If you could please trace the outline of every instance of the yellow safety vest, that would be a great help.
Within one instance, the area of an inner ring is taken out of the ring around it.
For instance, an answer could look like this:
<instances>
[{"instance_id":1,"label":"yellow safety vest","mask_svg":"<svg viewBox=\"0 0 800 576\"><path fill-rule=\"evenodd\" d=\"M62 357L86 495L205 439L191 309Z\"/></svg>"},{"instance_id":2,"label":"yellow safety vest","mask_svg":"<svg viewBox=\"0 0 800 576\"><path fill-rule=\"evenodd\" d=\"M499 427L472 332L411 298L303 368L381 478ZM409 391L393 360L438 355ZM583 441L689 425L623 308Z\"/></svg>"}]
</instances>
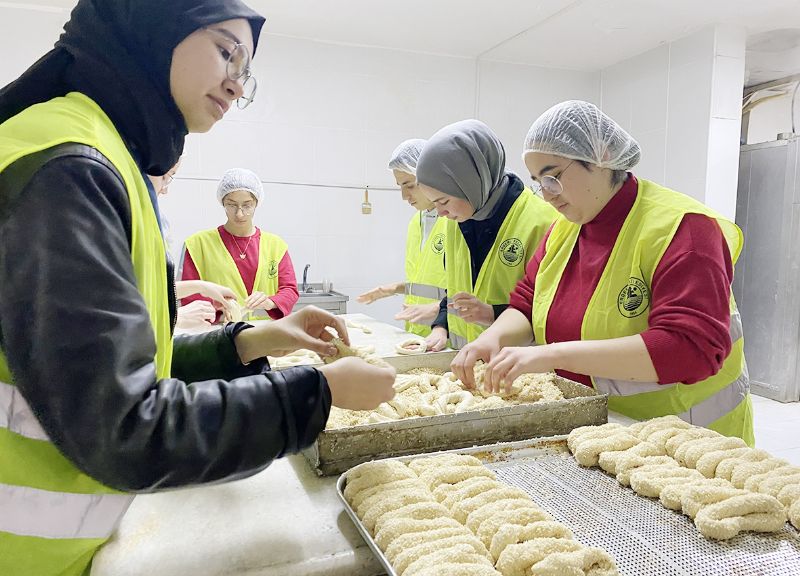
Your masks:
<instances>
[{"instance_id":1,"label":"yellow safety vest","mask_svg":"<svg viewBox=\"0 0 800 576\"><path fill-rule=\"evenodd\" d=\"M446 263L448 302L459 292L471 293L483 302L492 305L509 304L510 294L525 273L526 265L558 215L556 210L526 187L510 209L478 274L476 282L473 287L470 251L456 221L448 220L447 225ZM465 321L448 309L448 325L450 341L453 348L459 349L475 339L484 331L485 327Z\"/></svg>"},{"instance_id":2,"label":"yellow safety vest","mask_svg":"<svg viewBox=\"0 0 800 576\"><path fill-rule=\"evenodd\" d=\"M669 246L684 216L691 213L703 214L717 221L728 244L733 263L737 260L743 246L743 235L736 225L690 197L640 179L637 197L624 223L584 316L581 332L582 340L602 340L640 334L648 328L652 278L663 255ZM752 409L749 393L749 382L744 355L741 320L732 292L730 296L732 349L718 373L705 380L689 385L681 383L662 385L655 383L632 382L591 377L595 389L609 394L609 408L639 421L672 413L693 424L710 428L726 435L742 437L750 446L754 443ZM557 289L578 238L580 226L561 217L547 240L546 253L535 280L532 321L536 343L547 343L546 324Z\"/></svg>"},{"instance_id":3,"label":"yellow safety vest","mask_svg":"<svg viewBox=\"0 0 800 576\"><path fill-rule=\"evenodd\" d=\"M410 220L408 227L405 257L405 272L406 276L405 295L405 304L410 305L440 302L446 295L446 277L444 256L445 252L447 222L446 218L438 218L423 246L422 243L422 212L418 211ZM431 326L422 324L406 322L405 329L409 332L425 337L431 333Z\"/></svg>"},{"instance_id":4,"label":"yellow safety vest","mask_svg":"<svg viewBox=\"0 0 800 576\"><path fill-rule=\"evenodd\" d=\"M197 233L186 239L186 247L202 279L231 288L236 293L239 304L243 306L246 299L249 295L233 258L225 246L217 228ZM253 290L261 292L268 296L274 296L278 291L278 271L279 265L287 250L287 245L279 236L261 231L259 247L259 258ZM268 319L269 316L251 316L251 319Z\"/></svg>"},{"instance_id":5,"label":"yellow safety vest","mask_svg":"<svg viewBox=\"0 0 800 576\"><path fill-rule=\"evenodd\" d=\"M4 576L79 576L87 569L96 550L110 537L134 496L106 487L80 471L51 442L28 404L16 389L5 356L0 352L0 406L7 408L0 411L0 573ZM156 370L159 378L169 377L172 352L171 328L169 315L165 249L149 194L141 173L111 121L95 102L82 94L75 92L32 106L0 125L0 172L20 158L66 143L84 144L99 150L118 170L126 187L131 209L131 256L138 287L146 303L156 341Z\"/></svg>"}]
</instances>

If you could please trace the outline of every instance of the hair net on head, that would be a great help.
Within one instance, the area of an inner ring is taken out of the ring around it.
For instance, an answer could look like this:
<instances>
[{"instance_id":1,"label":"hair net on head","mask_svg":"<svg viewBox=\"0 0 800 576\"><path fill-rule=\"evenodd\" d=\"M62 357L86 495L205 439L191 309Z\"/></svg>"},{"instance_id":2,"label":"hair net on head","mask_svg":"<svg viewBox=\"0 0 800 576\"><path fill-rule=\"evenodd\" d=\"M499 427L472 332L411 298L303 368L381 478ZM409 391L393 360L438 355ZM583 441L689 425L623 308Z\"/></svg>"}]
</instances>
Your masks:
<instances>
[{"instance_id":1,"label":"hair net on head","mask_svg":"<svg viewBox=\"0 0 800 576\"><path fill-rule=\"evenodd\" d=\"M410 139L401 143L393 152L388 164L388 170L397 170L409 174L416 175L418 161L426 140L422 139Z\"/></svg>"},{"instance_id":2,"label":"hair net on head","mask_svg":"<svg viewBox=\"0 0 800 576\"><path fill-rule=\"evenodd\" d=\"M237 190L242 190L252 193L260 203L263 195L263 187L259 178L253 171L242 168L234 168L226 171L218 185L217 192L218 201L222 203L225 196L230 193Z\"/></svg>"},{"instance_id":3,"label":"hair net on head","mask_svg":"<svg viewBox=\"0 0 800 576\"><path fill-rule=\"evenodd\" d=\"M636 140L613 120L592 104L584 101L570 100L553 106L539 117L530 128L524 143L524 153L536 152L589 162L603 168L618 170L629 170L640 161L640 148Z\"/></svg>"}]
</instances>

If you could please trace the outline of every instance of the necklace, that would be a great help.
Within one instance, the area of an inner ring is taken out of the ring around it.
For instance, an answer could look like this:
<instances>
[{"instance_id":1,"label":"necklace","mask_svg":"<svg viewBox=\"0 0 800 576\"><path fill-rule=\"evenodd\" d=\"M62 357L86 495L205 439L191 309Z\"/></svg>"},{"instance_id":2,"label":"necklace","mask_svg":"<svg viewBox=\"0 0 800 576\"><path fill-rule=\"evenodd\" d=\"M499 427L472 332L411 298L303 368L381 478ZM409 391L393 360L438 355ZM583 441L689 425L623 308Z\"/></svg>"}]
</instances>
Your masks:
<instances>
[{"instance_id":1,"label":"necklace","mask_svg":"<svg viewBox=\"0 0 800 576\"><path fill-rule=\"evenodd\" d=\"M237 241L235 235L231 234L232 239L233 239L239 253L240 259L245 259L247 250L249 247L250 242L255 234L249 236L244 250L241 249Z\"/></svg>"}]
</instances>

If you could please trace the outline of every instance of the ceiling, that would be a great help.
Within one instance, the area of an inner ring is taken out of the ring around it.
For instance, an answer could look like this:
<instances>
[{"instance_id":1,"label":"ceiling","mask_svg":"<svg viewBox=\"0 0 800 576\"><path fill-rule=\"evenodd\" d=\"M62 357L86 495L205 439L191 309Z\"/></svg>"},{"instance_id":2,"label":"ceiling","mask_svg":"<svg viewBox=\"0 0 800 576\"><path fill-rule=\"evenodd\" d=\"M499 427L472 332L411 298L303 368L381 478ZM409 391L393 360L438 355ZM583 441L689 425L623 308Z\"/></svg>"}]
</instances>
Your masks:
<instances>
[{"instance_id":1,"label":"ceiling","mask_svg":"<svg viewBox=\"0 0 800 576\"><path fill-rule=\"evenodd\" d=\"M247 0L251 6L268 17L265 32L320 41L486 59L578 70L599 70L713 24L729 24L746 27L748 37L746 84L751 85L800 73L800 0L492 0L406 0L399 2L368 0ZM76 0L38 0L27 7L38 5L70 9ZM17 4L23 2L0 2L0 6Z\"/></svg>"}]
</instances>

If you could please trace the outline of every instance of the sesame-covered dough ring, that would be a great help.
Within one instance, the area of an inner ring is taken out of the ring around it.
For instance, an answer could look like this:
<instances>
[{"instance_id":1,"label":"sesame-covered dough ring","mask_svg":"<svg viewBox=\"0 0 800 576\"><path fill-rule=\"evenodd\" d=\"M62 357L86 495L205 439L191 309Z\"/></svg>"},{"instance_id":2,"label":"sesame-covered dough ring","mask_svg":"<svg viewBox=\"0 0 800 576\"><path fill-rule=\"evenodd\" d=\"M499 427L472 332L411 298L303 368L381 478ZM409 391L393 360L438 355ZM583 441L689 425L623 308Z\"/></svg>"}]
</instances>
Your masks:
<instances>
[{"instance_id":1,"label":"sesame-covered dough ring","mask_svg":"<svg viewBox=\"0 0 800 576\"><path fill-rule=\"evenodd\" d=\"M448 549L454 546L468 546L472 553L482 556L493 563L493 559L489 554L484 545L473 535L469 534L453 536L447 538L428 541L409 548L401 552L391 561L395 571L399 574L403 574L410 565L417 560L425 557L438 550Z\"/></svg>"},{"instance_id":2,"label":"sesame-covered dough ring","mask_svg":"<svg viewBox=\"0 0 800 576\"><path fill-rule=\"evenodd\" d=\"M745 464L749 463L772 462L772 464L768 464L761 470L748 470L748 477L770 471L781 466L779 461L769 456L766 458L763 457L764 450L750 449L749 451L739 456L727 458L721 461L717 466L715 473L715 477L731 480L734 472L737 468Z\"/></svg>"},{"instance_id":3,"label":"sesame-covered dough ring","mask_svg":"<svg viewBox=\"0 0 800 576\"><path fill-rule=\"evenodd\" d=\"M723 540L732 538L742 531L769 532L777 532L783 528L787 518L785 509L777 499L767 495L748 492L704 507L698 512L695 518L695 523L700 533L708 538Z\"/></svg>"},{"instance_id":4,"label":"sesame-covered dough ring","mask_svg":"<svg viewBox=\"0 0 800 576\"><path fill-rule=\"evenodd\" d=\"M574 537L571 531L564 525L558 522L548 521L539 521L523 525L513 524L505 524L501 525L491 538L490 547L490 553L496 561L501 553L507 546L538 538L552 538L573 539Z\"/></svg>"},{"instance_id":5,"label":"sesame-covered dough ring","mask_svg":"<svg viewBox=\"0 0 800 576\"><path fill-rule=\"evenodd\" d=\"M533 501L526 497L492 502L473 511L467 518L466 525L469 530L477 534L482 524L500 513L508 511L519 512L520 516L521 522L525 523L543 520L553 520L552 516L540 509Z\"/></svg>"},{"instance_id":6,"label":"sesame-covered dough ring","mask_svg":"<svg viewBox=\"0 0 800 576\"><path fill-rule=\"evenodd\" d=\"M435 534L439 537L470 533L460 523L449 517L442 517L438 518L417 520L408 518L397 518L383 522L380 531L375 532L374 540L381 549L385 550L401 538L406 539L408 545L414 542L412 535L417 534L427 535L420 541L427 541L428 537L432 538Z\"/></svg>"},{"instance_id":7,"label":"sesame-covered dough ring","mask_svg":"<svg viewBox=\"0 0 800 576\"><path fill-rule=\"evenodd\" d=\"M738 488L743 488L746 480L752 476L758 474L786 466L790 464L785 460L776 458L772 458L756 462L747 462L734 467L730 479L731 483Z\"/></svg>"},{"instance_id":8,"label":"sesame-covered dough ring","mask_svg":"<svg viewBox=\"0 0 800 576\"><path fill-rule=\"evenodd\" d=\"M676 449L673 457L683 466L690 468L695 468L698 459L705 453L717 450L729 450L747 447L746 443L741 438L722 436L723 437L702 438L690 441L684 443Z\"/></svg>"},{"instance_id":9,"label":"sesame-covered dough ring","mask_svg":"<svg viewBox=\"0 0 800 576\"><path fill-rule=\"evenodd\" d=\"M360 464L354 467L347 472L346 476L348 487L355 481L368 474L373 476L377 481L384 477L390 479L383 481L395 480L403 478L412 478L416 476L404 463L396 460L377 460Z\"/></svg>"},{"instance_id":10,"label":"sesame-covered dough ring","mask_svg":"<svg viewBox=\"0 0 800 576\"><path fill-rule=\"evenodd\" d=\"M482 467L483 463L479 459L469 455L453 453L445 453L439 455L417 458L410 461L408 467L416 473L421 475L425 470L432 469L439 469L443 467L458 466L475 466Z\"/></svg>"},{"instance_id":11,"label":"sesame-covered dough ring","mask_svg":"<svg viewBox=\"0 0 800 576\"><path fill-rule=\"evenodd\" d=\"M429 566L417 572L414 576L452 576L456 575L461 576L503 576L493 568L485 565L448 563L443 563L435 566Z\"/></svg>"},{"instance_id":12,"label":"sesame-covered dough ring","mask_svg":"<svg viewBox=\"0 0 800 576\"><path fill-rule=\"evenodd\" d=\"M449 511L440 504L433 502L417 502L399 508L386 513L376 521L374 532L378 534L387 522L394 519L424 520L442 518L450 518Z\"/></svg>"},{"instance_id":13,"label":"sesame-covered dough ring","mask_svg":"<svg viewBox=\"0 0 800 576\"><path fill-rule=\"evenodd\" d=\"M445 466L424 470L419 476L425 485L432 491L442 484L454 484L469 478L477 476L482 476L496 479L496 475L490 470L482 466L458 465L456 466Z\"/></svg>"},{"instance_id":14,"label":"sesame-covered dough ring","mask_svg":"<svg viewBox=\"0 0 800 576\"><path fill-rule=\"evenodd\" d=\"M352 496L349 502L352 508L357 511L364 501L373 496L380 493L384 493L399 489L420 489L424 490L424 486L418 478L405 478L370 487L360 491Z\"/></svg>"},{"instance_id":15,"label":"sesame-covered dough ring","mask_svg":"<svg viewBox=\"0 0 800 576\"><path fill-rule=\"evenodd\" d=\"M505 487L503 483L492 479L480 477L476 477L455 485L442 485L436 490L439 490L446 486L459 486L466 485L448 494L441 502L448 510L452 510L457 503L479 495L493 489Z\"/></svg>"},{"instance_id":16,"label":"sesame-covered dough ring","mask_svg":"<svg viewBox=\"0 0 800 576\"><path fill-rule=\"evenodd\" d=\"M692 490L697 490L702 491L715 488L725 488L735 490L729 482L723 479L711 478L699 478L682 483L671 484L664 487L661 492L659 498L662 505L670 510L683 511L683 499L689 495Z\"/></svg>"},{"instance_id":17,"label":"sesame-covered dough ring","mask_svg":"<svg viewBox=\"0 0 800 576\"><path fill-rule=\"evenodd\" d=\"M463 544L457 544L457 545L436 551L417 559L413 562L402 572L402 576L412 576L431 565L439 564L444 562L460 564L474 564L492 567L492 563L485 556L474 553L469 545Z\"/></svg>"},{"instance_id":18,"label":"sesame-covered dough ring","mask_svg":"<svg viewBox=\"0 0 800 576\"><path fill-rule=\"evenodd\" d=\"M701 472L706 478L715 478L717 467L723 460L730 458L734 458L745 455L753 449L745 447L728 450L717 450L708 452L702 455L697 461L694 468Z\"/></svg>"},{"instance_id":19,"label":"sesame-covered dough ring","mask_svg":"<svg viewBox=\"0 0 800 576\"><path fill-rule=\"evenodd\" d=\"M778 493L777 498L784 506L788 508L792 507L797 500L800 500L800 485L787 485Z\"/></svg>"},{"instance_id":20,"label":"sesame-covered dough ring","mask_svg":"<svg viewBox=\"0 0 800 576\"><path fill-rule=\"evenodd\" d=\"M427 350L427 345L424 339L418 338L410 338L397 344L395 349L398 354L409 355L424 354Z\"/></svg>"},{"instance_id":21,"label":"sesame-covered dough ring","mask_svg":"<svg viewBox=\"0 0 800 576\"><path fill-rule=\"evenodd\" d=\"M539 522L554 522L553 518L547 513L540 509L522 508L524 509L512 509L500 511L484 520L475 532L478 537L487 547L491 547L492 540L502 526L509 525L518 525L522 526Z\"/></svg>"},{"instance_id":22,"label":"sesame-covered dough ring","mask_svg":"<svg viewBox=\"0 0 800 576\"><path fill-rule=\"evenodd\" d=\"M791 523L795 528L800 529L800 497L793 502L789 508L788 516Z\"/></svg>"},{"instance_id":23,"label":"sesame-covered dough ring","mask_svg":"<svg viewBox=\"0 0 800 576\"><path fill-rule=\"evenodd\" d=\"M568 448L573 455L578 445L585 440L607 437L612 432L620 431L626 428L619 423L608 423L597 426L592 425L579 427L572 430L569 434L567 440Z\"/></svg>"},{"instance_id":24,"label":"sesame-covered dough ring","mask_svg":"<svg viewBox=\"0 0 800 576\"><path fill-rule=\"evenodd\" d=\"M744 488L754 492L762 492L761 487L763 482L785 476L794 476L800 474L800 467L792 466L787 466L785 467L777 468L763 473L752 475L745 481Z\"/></svg>"},{"instance_id":25,"label":"sesame-covered dough ring","mask_svg":"<svg viewBox=\"0 0 800 576\"><path fill-rule=\"evenodd\" d=\"M674 457L676 451L680 446L686 442L700 438L718 437L723 436L715 431L709 429L698 427L691 427L691 428L684 430L668 439L665 443L665 450L667 455Z\"/></svg>"},{"instance_id":26,"label":"sesame-covered dough ring","mask_svg":"<svg viewBox=\"0 0 800 576\"><path fill-rule=\"evenodd\" d=\"M451 404L455 404L454 413L460 413L465 412L471 408L475 402L475 398L471 392L463 390L456 392L451 392L440 396L437 400L438 407L444 412L448 412L447 408Z\"/></svg>"},{"instance_id":27,"label":"sesame-covered dough ring","mask_svg":"<svg viewBox=\"0 0 800 576\"><path fill-rule=\"evenodd\" d=\"M573 552L583 548L579 542L565 539L541 538L507 546L500 555L495 567L505 576L526 576L531 573L530 569L536 564L551 554L562 552Z\"/></svg>"},{"instance_id":28,"label":"sesame-covered dough ring","mask_svg":"<svg viewBox=\"0 0 800 576\"><path fill-rule=\"evenodd\" d=\"M676 483L683 483L689 480L704 478L701 474L695 470L669 465L652 465L640 467L632 472L630 476L630 484L634 491L638 494L642 496L654 498L659 498L661 491L665 486Z\"/></svg>"},{"instance_id":29,"label":"sesame-covered dough ring","mask_svg":"<svg viewBox=\"0 0 800 576\"><path fill-rule=\"evenodd\" d=\"M631 474L635 471L646 466L661 465L679 467L678 462L672 458L664 455L665 456L630 456L622 460L618 463L616 477L619 483L624 486L629 486Z\"/></svg>"},{"instance_id":30,"label":"sesame-covered dough ring","mask_svg":"<svg viewBox=\"0 0 800 576\"><path fill-rule=\"evenodd\" d=\"M687 516L694 519L699 511L706 506L720 502L745 493L743 490L735 488L729 483L726 485L720 482L728 482L722 479L716 479L717 483L713 484L708 482L686 487L681 497L681 511Z\"/></svg>"},{"instance_id":31,"label":"sesame-covered dough ring","mask_svg":"<svg viewBox=\"0 0 800 576\"><path fill-rule=\"evenodd\" d=\"M675 427L658 430L652 433L647 437L646 441L654 444L658 446L666 453L666 443L671 439L694 427L685 428Z\"/></svg>"},{"instance_id":32,"label":"sesame-covered dough ring","mask_svg":"<svg viewBox=\"0 0 800 576\"><path fill-rule=\"evenodd\" d=\"M567 575L584 576L618 576L619 572L612 557L602 549L594 547L587 547L571 552L557 552L549 555L534 565L529 572L535 576L563 576Z\"/></svg>"},{"instance_id":33,"label":"sesame-covered dough ring","mask_svg":"<svg viewBox=\"0 0 800 576\"><path fill-rule=\"evenodd\" d=\"M762 481L757 492L769 495L776 497L780 494L782 490L788 486L796 485L800 485L800 474L795 474L793 475L780 475L768 478Z\"/></svg>"},{"instance_id":34,"label":"sesame-covered dough ring","mask_svg":"<svg viewBox=\"0 0 800 576\"><path fill-rule=\"evenodd\" d=\"M503 486L486 491L472 497L455 503L451 511L454 518L460 522L465 523L467 518L470 513L487 504L497 501L515 498L527 498L528 494L524 491L518 488L503 485Z\"/></svg>"},{"instance_id":35,"label":"sesame-covered dough ring","mask_svg":"<svg viewBox=\"0 0 800 576\"><path fill-rule=\"evenodd\" d=\"M375 503L367 509L364 509L364 514L361 518L364 525L373 533L374 527L377 520L384 514L405 505L417 502L429 501L433 501L432 497L429 493L421 492L405 492L401 491L387 495L383 500Z\"/></svg>"},{"instance_id":36,"label":"sesame-covered dough ring","mask_svg":"<svg viewBox=\"0 0 800 576\"><path fill-rule=\"evenodd\" d=\"M587 440L579 442L573 454L577 462L581 465L587 467L597 466L599 457L602 452L626 450L641 442L638 438L632 434L626 431L619 431L601 438Z\"/></svg>"},{"instance_id":37,"label":"sesame-covered dough ring","mask_svg":"<svg viewBox=\"0 0 800 576\"><path fill-rule=\"evenodd\" d=\"M651 435L657 432L668 429L688 429L693 426L677 416L673 415L668 415L636 423L629 426L628 430L634 434L642 440L648 440Z\"/></svg>"},{"instance_id":38,"label":"sesame-covered dough ring","mask_svg":"<svg viewBox=\"0 0 800 576\"><path fill-rule=\"evenodd\" d=\"M598 459L598 463L601 468L612 475L616 475L618 463L632 456L638 456L642 457L649 456L659 456L665 454L663 448L651 442L643 441L642 442L626 450L618 451L608 451L600 453Z\"/></svg>"}]
</instances>

